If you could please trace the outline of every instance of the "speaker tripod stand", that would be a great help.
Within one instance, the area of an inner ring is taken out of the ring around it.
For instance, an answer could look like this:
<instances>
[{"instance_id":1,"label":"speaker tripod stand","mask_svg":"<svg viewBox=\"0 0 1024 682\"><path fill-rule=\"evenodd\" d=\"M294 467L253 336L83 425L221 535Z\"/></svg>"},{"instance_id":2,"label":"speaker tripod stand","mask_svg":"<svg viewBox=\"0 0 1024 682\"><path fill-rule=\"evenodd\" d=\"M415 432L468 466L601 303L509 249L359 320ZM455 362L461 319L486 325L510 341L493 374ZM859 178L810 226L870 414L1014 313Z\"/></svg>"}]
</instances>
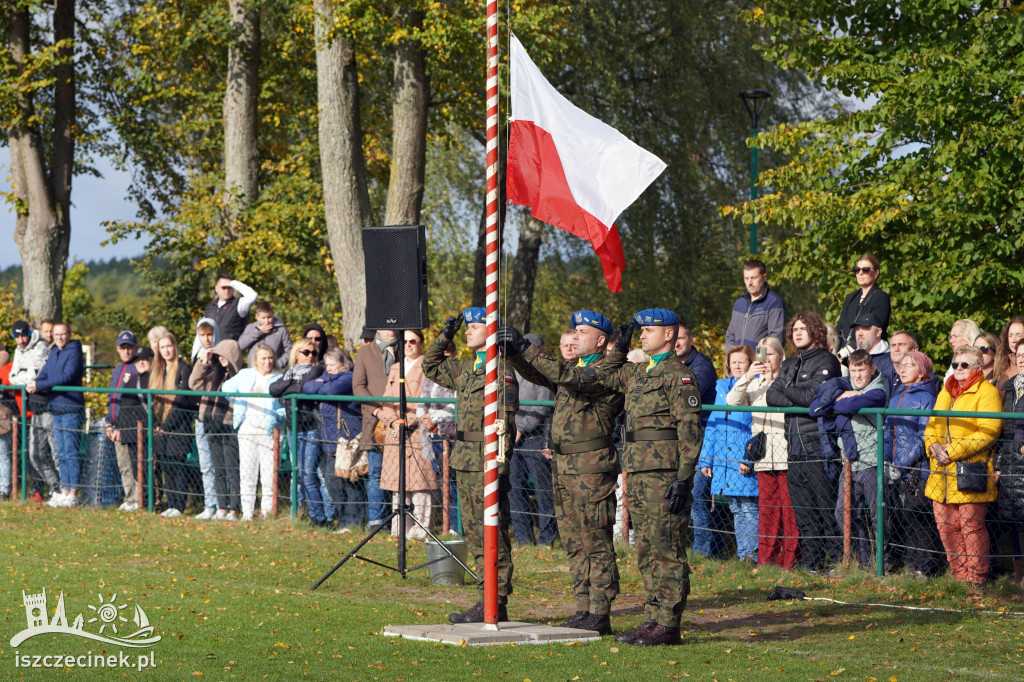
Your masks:
<instances>
[{"instance_id":1,"label":"speaker tripod stand","mask_svg":"<svg viewBox=\"0 0 1024 682\"><path fill-rule=\"evenodd\" d=\"M410 572L424 568L445 559L443 555L411 568L407 568L406 545L406 516L412 519L432 541L438 544L448 556L455 560L460 566L476 580L476 575L452 551L415 517L410 506L405 502L406 490L406 437L408 428L405 419L407 408L404 357L404 332L399 331L400 336L396 361L399 365L399 397L398 446L399 450L398 505L358 545L325 574L311 587L311 591L316 589L353 557L399 573L404 580ZM358 551L383 529L388 528L395 517L399 518L397 566L393 566L359 555Z\"/></svg>"}]
</instances>

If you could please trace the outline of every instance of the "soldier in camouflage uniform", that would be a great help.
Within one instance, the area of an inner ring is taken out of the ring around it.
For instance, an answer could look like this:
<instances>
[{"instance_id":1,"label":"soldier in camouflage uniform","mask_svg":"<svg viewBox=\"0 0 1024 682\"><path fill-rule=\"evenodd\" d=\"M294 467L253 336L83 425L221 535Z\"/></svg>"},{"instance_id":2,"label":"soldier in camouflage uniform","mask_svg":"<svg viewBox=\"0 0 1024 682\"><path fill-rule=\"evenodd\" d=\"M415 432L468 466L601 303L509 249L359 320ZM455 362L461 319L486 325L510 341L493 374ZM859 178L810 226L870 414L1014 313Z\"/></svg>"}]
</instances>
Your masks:
<instances>
[{"instance_id":1,"label":"soldier in camouflage uniform","mask_svg":"<svg viewBox=\"0 0 1024 682\"><path fill-rule=\"evenodd\" d=\"M449 614L452 623L483 622L484 576L484 388L486 383L484 348L486 337L486 316L484 308L468 308L457 317L449 317L441 333L424 355L423 368L425 375L437 384L457 391L456 439L451 457L451 468L456 471L456 482L465 539L474 558L477 576L478 602L466 612ZM515 435L515 413L518 407L518 384L513 374L502 372L499 366L498 417L505 422L504 443L505 461L499 461L498 566L498 621L507 621L507 596L511 594L513 569L509 531L510 519L507 457L511 457ZM476 359L447 358L444 353L464 320L467 324L466 336L468 348L476 353Z\"/></svg>"},{"instance_id":2,"label":"soldier in camouflage uniform","mask_svg":"<svg viewBox=\"0 0 1024 682\"><path fill-rule=\"evenodd\" d=\"M703 440L700 391L695 375L678 359L673 350L679 320L675 313L662 309L646 309L635 314L633 324L641 329L641 348L652 357L648 364L629 363L617 369L601 367L597 371L597 381L608 389L625 393L625 429L623 466L628 476L627 490L629 510L636 536L637 557L646 593L644 621L637 629L617 636L616 641L646 646L680 644L679 624L689 590L689 571L685 547L694 471ZM632 330L628 328L618 336L612 357L628 352Z\"/></svg>"},{"instance_id":3,"label":"soldier in camouflage uniform","mask_svg":"<svg viewBox=\"0 0 1024 682\"><path fill-rule=\"evenodd\" d=\"M626 357L608 358L602 352L612 331L612 325L604 316L588 309L573 313L571 322L576 335L575 361L560 361L528 343L516 329L504 326L498 333L498 346L513 367L525 378L556 391L552 427L553 454L552 461L556 517L573 579L576 613L562 626L611 634L610 613L611 603L619 591L619 576L613 542L616 502L615 493L620 466L612 439L613 428L624 401L622 394L605 388L593 380L599 367L609 371L622 366Z\"/></svg>"}]
</instances>

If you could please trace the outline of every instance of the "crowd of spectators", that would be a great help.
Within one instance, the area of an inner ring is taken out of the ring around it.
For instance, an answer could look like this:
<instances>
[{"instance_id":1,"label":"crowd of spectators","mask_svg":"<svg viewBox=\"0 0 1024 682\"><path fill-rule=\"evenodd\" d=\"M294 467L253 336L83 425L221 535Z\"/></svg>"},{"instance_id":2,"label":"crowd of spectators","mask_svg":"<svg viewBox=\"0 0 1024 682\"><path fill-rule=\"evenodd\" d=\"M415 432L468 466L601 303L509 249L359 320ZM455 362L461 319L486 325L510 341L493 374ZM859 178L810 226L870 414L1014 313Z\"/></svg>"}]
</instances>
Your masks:
<instances>
[{"instance_id":1,"label":"crowd of spectators","mask_svg":"<svg viewBox=\"0 0 1024 682\"><path fill-rule=\"evenodd\" d=\"M1024 421L978 416L931 416L928 411L1024 413L1024 316L1008 320L999 334L984 332L970 319L957 320L949 331L949 370L923 353L912 330L889 331L891 301L879 285L881 263L865 253L852 268L857 288L845 298L834 327L810 311L787 316L785 301L769 287L765 265L754 259L743 266L744 293L733 305L721 371L695 347L690 327L681 323L674 352L696 377L704 405L792 408L784 411L704 410L705 437L693 484L693 550L711 559L735 556L747 563L830 572L843 556L843 536L850 538L852 558L865 568L904 569L925 578L947 570L960 582L983 584L1001 569L989 558L998 552L1013 556L1014 580L1024 587ZM410 510L392 518L391 532L423 540L424 529L437 528L441 495L450 499L448 524L457 529L455 483L443 493L442 450L455 436L455 411L452 403L410 403L403 415L394 401L403 375L407 397L453 399L452 393L422 375L423 332L365 329L353 359L316 322L295 338L254 289L225 275L216 280L216 296L203 310L187 357L174 335L162 326L149 330L145 347L130 330L120 333L104 425L120 470L124 512L136 511L149 493L165 517L182 516L190 505L198 520L247 521L276 514L279 445L294 441L299 498L310 524L339 531L379 527L394 506ZM28 474L34 498L59 508L81 504L80 436L84 426L83 393L51 390L55 386L82 386L83 350L66 323L42 321L37 331L21 320L14 325L15 356L0 359L0 383L26 386L27 406L16 391L0 399L0 496L10 496L13 417L28 415ZM550 406L523 406L516 417L517 437L510 464L513 535L517 544L553 545L557 540L551 478ZM151 425L156 475L150 492L139 462L144 425ZM879 477L879 418L864 407L921 410L921 414L885 416ZM399 429L405 424L405 499L399 499ZM519 376L522 400L550 400L551 396ZM575 332L566 330L557 347L565 360L574 360ZM877 547L878 499L884 499L885 546ZM115 389L155 388L148 411L146 396ZM158 391L219 391L203 398ZM362 397L360 401L325 401L322 396ZM647 362L640 351L632 351L630 361Z\"/></svg>"}]
</instances>

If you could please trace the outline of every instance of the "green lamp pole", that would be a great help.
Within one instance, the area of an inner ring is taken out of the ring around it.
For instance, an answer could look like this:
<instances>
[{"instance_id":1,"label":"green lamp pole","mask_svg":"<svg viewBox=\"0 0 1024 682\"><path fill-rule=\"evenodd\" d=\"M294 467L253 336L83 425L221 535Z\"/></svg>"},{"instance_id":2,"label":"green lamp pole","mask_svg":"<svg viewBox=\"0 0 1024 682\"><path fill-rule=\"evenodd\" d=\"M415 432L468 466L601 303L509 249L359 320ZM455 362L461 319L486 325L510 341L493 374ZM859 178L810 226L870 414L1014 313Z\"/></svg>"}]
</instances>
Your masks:
<instances>
[{"instance_id":1,"label":"green lamp pole","mask_svg":"<svg viewBox=\"0 0 1024 682\"><path fill-rule=\"evenodd\" d=\"M760 116L772 95L769 91L761 89L742 90L739 94L751 119L753 138L758 134ZM751 147L751 165L750 198L754 201L758 196L757 186L758 168L758 149L756 145ZM752 221L750 225L750 254L755 255L758 250L756 221Z\"/></svg>"}]
</instances>

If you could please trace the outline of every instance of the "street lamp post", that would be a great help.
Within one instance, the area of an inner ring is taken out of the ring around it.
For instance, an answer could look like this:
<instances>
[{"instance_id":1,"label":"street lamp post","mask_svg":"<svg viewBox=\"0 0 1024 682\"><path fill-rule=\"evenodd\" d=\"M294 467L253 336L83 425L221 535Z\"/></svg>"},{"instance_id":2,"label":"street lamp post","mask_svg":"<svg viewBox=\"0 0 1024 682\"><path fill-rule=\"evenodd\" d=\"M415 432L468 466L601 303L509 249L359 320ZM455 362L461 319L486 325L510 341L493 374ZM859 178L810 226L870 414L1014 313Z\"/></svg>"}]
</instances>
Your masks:
<instances>
[{"instance_id":1,"label":"street lamp post","mask_svg":"<svg viewBox=\"0 0 1024 682\"><path fill-rule=\"evenodd\" d=\"M760 116L772 95L769 91L762 89L748 89L740 92L739 96L743 101L745 107L751 119L753 137L756 138L758 133ZM751 169L750 196L751 200L757 199L758 155L758 149L755 143L751 148ZM752 221L750 227L750 255L757 254L757 228L756 221Z\"/></svg>"}]
</instances>

